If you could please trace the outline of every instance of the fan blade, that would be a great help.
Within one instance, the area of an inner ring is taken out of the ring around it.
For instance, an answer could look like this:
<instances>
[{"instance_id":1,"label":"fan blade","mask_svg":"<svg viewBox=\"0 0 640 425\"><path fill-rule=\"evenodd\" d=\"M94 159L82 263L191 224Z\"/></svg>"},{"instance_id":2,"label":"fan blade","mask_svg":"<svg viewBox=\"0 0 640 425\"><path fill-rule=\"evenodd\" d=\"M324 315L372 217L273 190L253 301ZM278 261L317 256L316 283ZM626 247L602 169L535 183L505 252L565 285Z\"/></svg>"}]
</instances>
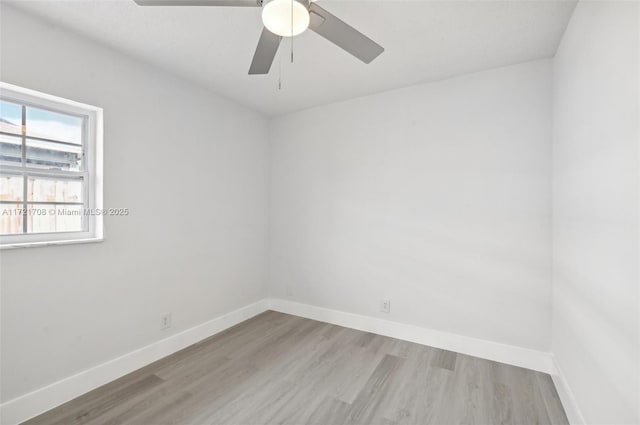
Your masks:
<instances>
[{"instance_id":1,"label":"fan blade","mask_svg":"<svg viewBox=\"0 0 640 425\"><path fill-rule=\"evenodd\" d=\"M134 2L141 6L217 6L240 7L261 7L261 2L257 0L134 0Z\"/></svg>"},{"instance_id":2,"label":"fan blade","mask_svg":"<svg viewBox=\"0 0 640 425\"><path fill-rule=\"evenodd\" d=\"M260 37L249 71L249 75L262 74L268 74L269 71L278 49L282 37L272 33L268 29L264 28Z\"/></svg>"},{"instance_id":3,"label":"fan blade","mask_svg":"<svg viewBox=\"0 0 640 425\"><path fill-rule=\"evenodd\" d=\"M384 48L352 27L319 6L313 2L309 6L310 18L310 29L359 59L368 64L383 52Z\"/></svg>"}]
</instances>

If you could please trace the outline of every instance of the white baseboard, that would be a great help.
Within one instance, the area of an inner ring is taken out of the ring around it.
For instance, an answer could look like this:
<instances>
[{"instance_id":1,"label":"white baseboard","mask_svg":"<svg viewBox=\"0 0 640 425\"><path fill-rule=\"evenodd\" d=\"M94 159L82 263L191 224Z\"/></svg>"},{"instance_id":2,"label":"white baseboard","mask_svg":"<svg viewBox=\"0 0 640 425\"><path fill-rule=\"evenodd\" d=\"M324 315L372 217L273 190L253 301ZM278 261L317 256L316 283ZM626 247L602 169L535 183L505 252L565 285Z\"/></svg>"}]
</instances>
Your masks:
<instances>
[{"instance_id":1,"label":"white baseboard","mask_svg":"<svg viewBox=\"0 0 640 425\"><path fill-rule=\"evenodd\" d=\"M13 425L27 420L127 374L235 325L267 310L269 305L268 300L264 299L233 311L164 339L54 383L27 394L6 402L0 405L0 422L4 425Z\"/></svg>"},{"instance_id":2,"label":"white baseboard","mask_svg":"<svg viewBox=\"0 0 640 425\"><path fill-rule=\"evenodd\" d=\"M586 425L586 423L573 392L570 387L562 370L555 357L553 357L554 365L556 372L552 376L553 381L570 424L573 425Z\"/></svg>"},{"instance_id":3,"label":"white baseboard","mask_svg":"<svg viewBox=\"0 0 640 425\"><path fill-rule=\"evenodd\" d=\"M461 335L366 316L279 299L270 299L270 309L281 312L355 329L391 337L495 361L551 374L555 373L555 367L551 353L539 351Z\"/></svg>"}]
</instances>

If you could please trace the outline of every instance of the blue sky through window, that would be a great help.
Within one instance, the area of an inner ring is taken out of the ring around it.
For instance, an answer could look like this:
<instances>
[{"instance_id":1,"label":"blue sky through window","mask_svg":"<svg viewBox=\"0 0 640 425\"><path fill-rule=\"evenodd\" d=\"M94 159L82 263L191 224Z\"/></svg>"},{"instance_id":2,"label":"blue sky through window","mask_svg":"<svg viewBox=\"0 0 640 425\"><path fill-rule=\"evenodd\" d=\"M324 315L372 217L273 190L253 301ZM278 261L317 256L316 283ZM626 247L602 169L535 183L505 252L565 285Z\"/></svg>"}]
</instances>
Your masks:
<instances>
[{"instance_id":1,"label":"blue sky through window","mask_svg":"<svg viewBox=\"0 0 640 425\"><path fill-rule=\"evenodd\" d=\"M82 118L58 113L33 107L26 107L26 126L27 136L38 137L80 144L82 143ZM20 128L22 121L22 116L21 105L5 101L0 101L0 130L5 132L16 133L20 133Z\"/></svg>"},{"instance_id":2,"label":"blue sky through window","mask_svg":"<svg viewBox=\"0 0 640 425\"><path fill-rule=\"evenodd\" d=\"M82 118L57 113L32 107L26 107L26 118L27 136L45 137L46 138L81 144L82 140Z\"/></svg>"},{"instance_id":3,"label":"blue sky through window","mask_svg":"<svg viewBox=\"0 0 640 425\"><path fill-rule=\"evenodd\" d=\"M4 101L0 101L0 118L8 122L17 126L21 126L21 106L16 104L11 103Z\"/></svg>"}]
</instances>

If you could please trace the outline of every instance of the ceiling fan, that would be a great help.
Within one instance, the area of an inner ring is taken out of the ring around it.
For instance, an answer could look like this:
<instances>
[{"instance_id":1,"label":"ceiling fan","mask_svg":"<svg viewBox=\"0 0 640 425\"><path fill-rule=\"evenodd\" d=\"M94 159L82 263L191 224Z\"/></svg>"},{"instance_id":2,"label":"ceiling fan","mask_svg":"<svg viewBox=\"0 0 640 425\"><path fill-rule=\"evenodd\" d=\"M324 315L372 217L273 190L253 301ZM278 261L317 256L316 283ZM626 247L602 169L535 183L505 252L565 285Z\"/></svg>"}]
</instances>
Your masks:
<instances>
[{"instance_id":1,"label":"ceiling fan","mask_svg":"<svg viewBox=\"0 0 640 425\"><path fill-rule=\"evenodd\" d=\"M384 51L383 47L313 2L313 0L134 0L138 5L145 6L215 6L238 7L262 7L262 19L265 26L261 34L249 71L249 75L262 74L268 74L277 51L283 37L292 37L300 34L309 28L315 32L364 62L368 64Z\"/></svg>"}]
</instances>

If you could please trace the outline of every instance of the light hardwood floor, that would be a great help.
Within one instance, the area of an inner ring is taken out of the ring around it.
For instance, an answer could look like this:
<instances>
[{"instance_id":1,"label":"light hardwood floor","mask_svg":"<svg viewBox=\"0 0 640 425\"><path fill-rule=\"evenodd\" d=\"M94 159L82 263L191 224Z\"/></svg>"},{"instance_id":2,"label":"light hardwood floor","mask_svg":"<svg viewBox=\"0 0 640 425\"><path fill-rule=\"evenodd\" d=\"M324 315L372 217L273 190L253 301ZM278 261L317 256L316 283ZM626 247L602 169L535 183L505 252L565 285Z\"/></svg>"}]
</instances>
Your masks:
<instances>
[{"instance_id":1,"label":"light hardwood floor","mask_svg":"<svg viewBox=\"0 0 640 425\"><path fill-rule=\"evenodd\" d=\"M269 311L97 389L33 419L25 424L149 425L172 424L312 424L323 425L346 424L568 424L567 420L550 376L542 373L368 333Z\"/></svg>"}]
</instances>

